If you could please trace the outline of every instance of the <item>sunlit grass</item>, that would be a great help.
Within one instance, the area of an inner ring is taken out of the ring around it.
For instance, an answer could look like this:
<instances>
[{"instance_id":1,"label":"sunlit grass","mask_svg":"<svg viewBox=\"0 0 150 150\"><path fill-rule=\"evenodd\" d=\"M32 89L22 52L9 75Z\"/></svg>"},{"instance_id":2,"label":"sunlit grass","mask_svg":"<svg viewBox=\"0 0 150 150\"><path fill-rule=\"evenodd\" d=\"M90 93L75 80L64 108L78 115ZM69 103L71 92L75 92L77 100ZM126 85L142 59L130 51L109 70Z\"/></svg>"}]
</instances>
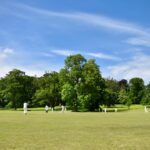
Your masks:
<instances>
[{"instance_id":1,"label":"sunlit grass","mask_svg":"<svg viewBox=\"0 0 150 150\"><path fill-rule=\"evenodd\" d=\"M5 150L26 150L24 149L33 150L115 150L119 149L124 150L149 150L150 134L150 113L144 113L144 109L140 109L138 110L134 110L119 112L115 113L115 112L106 113L98 112L97 113L81 112L76 113L72 112L68 112L62 113L58 111L56 112L50 112L47 114L43 111L31 111L25 116L22 111L0 111L0 149Z\"/></svg>"}]
</instances>

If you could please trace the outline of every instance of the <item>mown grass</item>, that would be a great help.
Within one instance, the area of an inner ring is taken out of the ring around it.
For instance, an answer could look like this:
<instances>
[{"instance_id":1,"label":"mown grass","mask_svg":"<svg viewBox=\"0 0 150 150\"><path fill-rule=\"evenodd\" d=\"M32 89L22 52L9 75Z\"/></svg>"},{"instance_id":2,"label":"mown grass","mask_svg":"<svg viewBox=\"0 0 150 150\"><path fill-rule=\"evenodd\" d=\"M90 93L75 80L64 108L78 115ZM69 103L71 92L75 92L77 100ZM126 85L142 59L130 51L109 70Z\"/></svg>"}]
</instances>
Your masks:
<instances>
[{"instance_id":1,"label":"mown grass","mask_svg":"<svg viewBox=\"0 0 150 150\"><path fill-rule=\"evenodd\" d=\"M149 142L150 144L150 113L144 113L144 109L133 110L120 112L115 113L115 112L104 113L100 112L95 113L83 112L74 113L76 112L68 112L62 113L58 112L50 112L47 114L43 111L31 111L25 116L22 111L0 111L0 149L5 150L63 150L119 150L117 149L126 150L150 150Z\"/></svg>"}]
</instances>

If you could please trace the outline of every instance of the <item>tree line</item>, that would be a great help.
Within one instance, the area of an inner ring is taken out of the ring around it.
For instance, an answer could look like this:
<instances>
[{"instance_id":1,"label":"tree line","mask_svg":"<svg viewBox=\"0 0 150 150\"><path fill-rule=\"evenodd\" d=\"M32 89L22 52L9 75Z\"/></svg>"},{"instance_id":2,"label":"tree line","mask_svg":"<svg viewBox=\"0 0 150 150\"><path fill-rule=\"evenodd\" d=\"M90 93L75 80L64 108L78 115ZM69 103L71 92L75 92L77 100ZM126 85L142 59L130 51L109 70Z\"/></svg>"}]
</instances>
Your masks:
<instances>
[{"instance_id":1,"label":"tree line","mask_svg":"<svg viewBox=\"0 0 150 150\"><path fill-rule=\"evenodd\" d=\"M30 76L26 75L22 70L14 69L11 71L4 77L0 79L0 108L12 108L16 109L22 106L24 102L28 102L29 107L42 107L48 105L53 108L59 105L64 105L68 106L71 110L76 111L80 110L93 111L98 111L103 104L108 107L112 106L116 104L125 104L129 108L131 104L137 104L150 105L150 84L145 86L142 78L135 77L129 80L129 82L125 79L118 81L112 78L108 78L106 79L102 77L101 72L99 67L93 59L88 60L79 54L69 56L65 59L65 63L64 67L58 72L53 71L51 72L46 72L42 77Z\"/></svg>"}]
</instances>

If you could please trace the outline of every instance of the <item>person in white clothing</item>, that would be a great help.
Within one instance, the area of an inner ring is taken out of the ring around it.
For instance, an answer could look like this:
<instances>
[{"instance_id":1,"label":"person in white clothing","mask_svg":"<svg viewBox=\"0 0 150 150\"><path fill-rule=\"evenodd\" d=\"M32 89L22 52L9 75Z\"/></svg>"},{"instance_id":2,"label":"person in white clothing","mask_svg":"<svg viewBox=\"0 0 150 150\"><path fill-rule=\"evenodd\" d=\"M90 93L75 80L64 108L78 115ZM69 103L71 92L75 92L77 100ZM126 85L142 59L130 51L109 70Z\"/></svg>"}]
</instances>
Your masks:
<instances>
[{"instance_id":1,"label":"person in white clothing","mask_svg":"<svg viewBox=\"0 0 150 150\"><path fill-rule=\"evenodd\" d=\"M27 104L26 101L23 105L24 114L27 114Z\"/></svg>"},{"instance_id":2,"label":"person in white clothing","mask_svg":"<svg viewBox=\"0 0 150 150\"><path fill-rule=\"evenodd\" d=\"M48 107L46 104L45 108L45 112L48 113L49 108Z\"/></svg>"}]
</instances>

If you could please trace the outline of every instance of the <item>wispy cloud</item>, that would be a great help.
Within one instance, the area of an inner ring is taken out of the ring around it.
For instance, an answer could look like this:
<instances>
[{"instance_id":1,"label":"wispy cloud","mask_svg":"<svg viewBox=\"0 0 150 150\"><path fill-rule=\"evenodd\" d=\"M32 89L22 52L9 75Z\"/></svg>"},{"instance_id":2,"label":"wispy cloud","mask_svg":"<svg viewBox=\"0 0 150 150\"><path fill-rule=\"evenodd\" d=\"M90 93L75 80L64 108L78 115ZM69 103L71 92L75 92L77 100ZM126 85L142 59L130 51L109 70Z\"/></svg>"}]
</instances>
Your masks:
<instances>
[{"instance_id":1,"label":"wispy cloud","mask_svg":"<svg viewBox=\"0 0 150 150\"><path fill-rule=\"evenodd\" d=\"M45 19L48 21L51 18L58 20L60 18L62 18L71 21L69 20L74 21L79 24L90 25L95 28L101 29L108 29L106 30L112 32L116 31L119 35L120 33L128 35L128 37L126 37L126 40L124 39L128 44L133 45L150 47L150 31L144 27L141 26L134 23L129 22L115 19L107 16L101 15L100 14L98 15L89 13L77 12L64 12L52 11L44 9L38 8L23 4L19 3L17 4L11 4L15 7L22 10L18 13L12 12L12 14L24 19L30 19L30 21L35 20L32 18L38 18ZM39 19L37 19L38 22Z\"/></svg>"},{"instance_id":2,"label":"wispy cloud","mask_svg":"<svg viewBox=\"0 0 150 150\"><path fill-rule=\"evenodd\" d=\"M134 77L139 77L143 78L146 82L146 83L150 82L150 60L149 62L150 58L150 55L146 55L142 53L139 53L134 56L133 57L132 59L125 63L118 64L114 66L110 66L108 67L109 73L110 74L114 77L118 79L123 79L121 78L130 79Z\"/></svg>"},{"instance_id":3,"label":"wispy cloud","mask_svg":"<svg viewBox=\"0 0 150 150\"><path fill-rule=\"evenodd\" d=\"M42 52L40 53L42 56L49 57L54 57L54 55L48 52Z\"/></svg>"},{"instance_id":4,"label":"wispy cloud","mask_svg":"<svg viewBox=\"0 0 150 150\"><path fill-rule=\"evenodd\" d=\"M117 60L115 61L122 60L118 57L117 57L110 55L102 53L87 53L87 55L97 58L105 59L112 60Z\"/></svg>"},{"instance_id":5,"label":"wispy cloud","mask_svg":"<svg viewBox=\"0 0 150 150\"><path fill-rule=\"evenodd\" d=\"M27 11L28 12L32 12L32 14L33 14L46 17L60 17L62 18L75 20L81 22L79 23L84 23L93 25L99 27L108 28L110 29L114 29L120 32L126 32L130 34L134 34L148 36L149 38L149 31L142 27L138 25L128 22L122 21L105 16L101 15L97 15L88 13L76 12L63 12L51 11L39 8L38 8L23 4L13 4L14 6L22 9Z\"/></svg>"},{"instance_id":6,"label":"wispy cloud","mask_svg":"<svg viewBox=\"0 0 150 150\"><path fill-rule=\"evenodd\" d=\"M63 56L68 56L76 54L76 52L71 50L65 50L61 49L63 50L59 49L61 50L51 50L52 53Z\"/></svg>"},{"instance_id":7,"label":"wispy cloud","mask_svg":"<svg viewBox=\"0 0 150 150\"><path fill-rule=\"evenodd\" d=\"M64 49L54 49L56 50L52 50L49 52L42 52L42 55L48 57L54 57L54 55L58 55L67 57L68 56L77 54L81 54L85 56L88 56L93 57L99 59L105 59L117 61L121 60L121 58L115 56L102 53L97 52L99 53L89 52L88 53L81 51L70 50Z\"/></svg>"},{"instance_id":8,"label":"wispy cloud","mask_svg":"<svg viewBox=\"0 0 150 150\"><path fill-rule=\"evenodd\" d=\"M150 38L148 37L132 37L134 38L129 38L126 42L133 45L143 46L150 47Z\"/></svg>"}]
</instances>

